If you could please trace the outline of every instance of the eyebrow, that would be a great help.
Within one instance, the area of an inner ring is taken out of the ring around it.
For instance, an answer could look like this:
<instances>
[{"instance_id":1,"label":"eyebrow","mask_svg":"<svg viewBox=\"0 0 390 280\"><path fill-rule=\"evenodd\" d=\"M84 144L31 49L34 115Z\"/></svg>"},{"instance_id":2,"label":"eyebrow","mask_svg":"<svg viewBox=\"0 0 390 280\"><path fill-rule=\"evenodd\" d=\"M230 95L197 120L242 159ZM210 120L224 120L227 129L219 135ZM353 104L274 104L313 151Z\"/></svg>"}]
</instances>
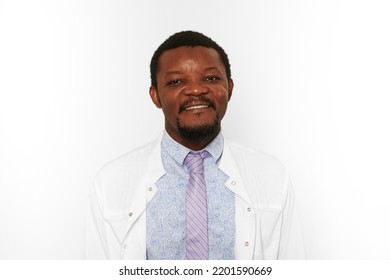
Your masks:
<instances>
[{"instance_id":1,"label":"eyebrow","mask_svg":"<svg viewBox=\"0 0 390 280\"><path fill-rule=\"evenodd\" d=\"M172 71L168 71L165 76L167 76L177 74L182 74L183 72L184 71L174 70ZM212 67L208 67L203 70L204 71L216 70L219 71L218 67L214 66L210 66Z\"/></svg>"},{"instance_id":2,"label":"eyebrow","mask_svg":"<svg viewBox=\"0 0 390 280\"><path fill-rule=\"evenodd\" d=\"M210 66L212 67L208 67L203 70L205 71L216 70L220 71L219 70L216 66Z\"/></svg>"},{"instance_id":3,"label":"eyebrow","mask_svg":"<svg viewBox=\"0 0 390 280\"><path fill-rule=\"evenodd\" d=\"M175 70L173 71L168 71L165 76L176 74L180 74L184 73L181 71Z\"/></svg>"}]
</instances>

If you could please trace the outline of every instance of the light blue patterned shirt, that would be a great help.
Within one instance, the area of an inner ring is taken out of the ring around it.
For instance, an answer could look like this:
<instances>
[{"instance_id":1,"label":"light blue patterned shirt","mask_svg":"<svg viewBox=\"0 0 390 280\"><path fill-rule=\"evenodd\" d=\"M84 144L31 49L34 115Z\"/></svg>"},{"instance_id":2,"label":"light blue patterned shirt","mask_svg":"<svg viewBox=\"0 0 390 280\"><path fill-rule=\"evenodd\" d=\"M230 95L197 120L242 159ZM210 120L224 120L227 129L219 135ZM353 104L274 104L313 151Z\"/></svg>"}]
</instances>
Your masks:
<instances>
[{"instance_id":1,"label":"light blue patterned shirt","mask_svg":"<svg viewBox=\"0 0 390 280\"><path fill-rule=\"evenodd\" d=\"M189 176L187 168L183 163L186 156L191 150L174 141L165 130L162 138L161 149L162 162L166 173L156 182L157 192L153 199L148 203L146 212L147 240L147 259L185 259L186 234L185 211L185 197ZM223 137L221 131L214 140L204 149L210 153L211 157L204 159L204 173L207 191L208 213L209 251L209 259L234 259L235 229L235 202L234 193L227 188L224 184L229 177L217 167L223 151Z\"/></svg>"}]
</instances>

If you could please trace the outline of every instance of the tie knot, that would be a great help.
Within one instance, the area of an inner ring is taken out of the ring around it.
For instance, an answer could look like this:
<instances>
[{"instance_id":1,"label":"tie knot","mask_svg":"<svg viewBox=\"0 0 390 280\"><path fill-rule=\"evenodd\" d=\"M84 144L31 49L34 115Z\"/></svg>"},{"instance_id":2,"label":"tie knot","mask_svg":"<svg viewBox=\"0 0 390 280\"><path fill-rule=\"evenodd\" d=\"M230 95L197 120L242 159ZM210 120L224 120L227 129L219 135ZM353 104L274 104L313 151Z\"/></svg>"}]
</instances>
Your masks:
<instances>
[{"instance_id":1,"label":"tie knot","mask_svg":"<svg viewBox=\"0 0 390 280\"><path fill-rule=\"evenodd\" d=\"M195 173L199 173L202 174L203 172L203 159L211 155L205 150L197 153L191 152L185 157L184 163L187 167L190 173L191 174Z\"/></svg>"}]
</instances>

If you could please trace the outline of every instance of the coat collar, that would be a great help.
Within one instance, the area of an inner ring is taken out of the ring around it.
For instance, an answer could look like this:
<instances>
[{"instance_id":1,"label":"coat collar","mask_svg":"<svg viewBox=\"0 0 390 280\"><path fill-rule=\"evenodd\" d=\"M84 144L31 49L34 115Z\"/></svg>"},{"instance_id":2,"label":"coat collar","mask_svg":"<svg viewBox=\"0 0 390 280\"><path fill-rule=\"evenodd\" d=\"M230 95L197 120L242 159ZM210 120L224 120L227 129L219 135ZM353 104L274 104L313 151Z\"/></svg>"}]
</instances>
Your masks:
<instances>
[{"instance_id":1,"label":"coat collar","mask_svg":"<svg viewBox=\"0 0 390 280\"><path fill-rule=\"evenodd\" d=\"M251 201L245 187L238 168L237 163L232 151L231 146L232 143L228 140L224 140L224 147L223 152L219 166L219 169L229 176L228 180L225 182L225 186L230 189L230 190L250 204L251 204Z\"/></svg>"},{"instance_id":2,"label":"coat collar","mask_svg":"<svg viewBox=\"0 0 390 280\"><path fill-rule=\"evenodd\" d=\"M161 154L161 149L162 133L155 142L150 152L148 163L148 169L145 173L147 176L146 180L148 185L154 185L165 173L165 171L162 163Z\"/></svg>"}]
</instances>

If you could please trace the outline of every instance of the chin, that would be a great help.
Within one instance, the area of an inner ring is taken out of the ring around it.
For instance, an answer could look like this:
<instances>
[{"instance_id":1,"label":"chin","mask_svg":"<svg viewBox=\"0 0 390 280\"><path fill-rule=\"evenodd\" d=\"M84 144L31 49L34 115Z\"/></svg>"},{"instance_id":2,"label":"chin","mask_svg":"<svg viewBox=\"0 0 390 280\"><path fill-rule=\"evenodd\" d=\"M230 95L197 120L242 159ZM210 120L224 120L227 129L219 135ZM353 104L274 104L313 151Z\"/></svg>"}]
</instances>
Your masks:
<instances>
[{"instance_id":1,"label":"chin","mask_svg":"<svg viewBox=\"0 0 390 280\"><path fill-rule=\"evenodd\" d=\"M178 125L178 130L180 134L183 138L188 140L191 141L203 140L208 139L217 135L220 130L220 124L216 119L215 122L211 123L202 124L186 126L187 125Z\"/></svg>"}]
</instances>

